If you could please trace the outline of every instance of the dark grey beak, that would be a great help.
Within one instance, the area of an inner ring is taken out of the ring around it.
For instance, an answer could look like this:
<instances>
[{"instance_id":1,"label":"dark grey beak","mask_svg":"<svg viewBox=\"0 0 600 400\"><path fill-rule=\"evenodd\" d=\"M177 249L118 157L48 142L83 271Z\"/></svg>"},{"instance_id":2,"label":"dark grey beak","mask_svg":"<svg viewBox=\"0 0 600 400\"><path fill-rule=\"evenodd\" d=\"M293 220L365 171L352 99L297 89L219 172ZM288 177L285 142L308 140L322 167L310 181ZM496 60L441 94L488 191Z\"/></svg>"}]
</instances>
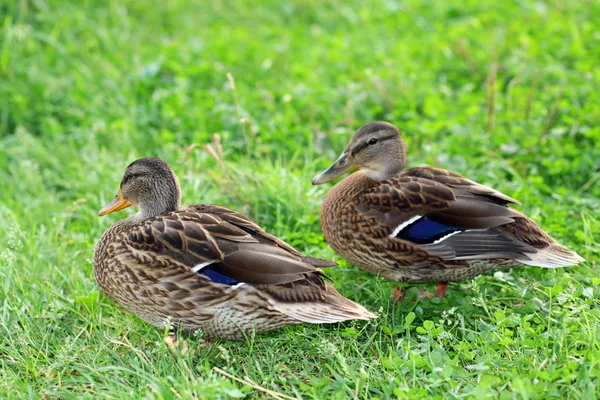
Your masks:
<instances>
[{"instance_id":1,"label":"dark grey beak","mask_svg":"<svg viewBox=\"0 0 600 400\"><path fill-rule=\"evenodd\" d=\"M349 153L345 151L331 166L319 174L314 177L311 182L314 185L322 184L331 181L345 173L356 169L360 167L360 165L354 161L352 157Z\"/></svg>"}]
</instances>

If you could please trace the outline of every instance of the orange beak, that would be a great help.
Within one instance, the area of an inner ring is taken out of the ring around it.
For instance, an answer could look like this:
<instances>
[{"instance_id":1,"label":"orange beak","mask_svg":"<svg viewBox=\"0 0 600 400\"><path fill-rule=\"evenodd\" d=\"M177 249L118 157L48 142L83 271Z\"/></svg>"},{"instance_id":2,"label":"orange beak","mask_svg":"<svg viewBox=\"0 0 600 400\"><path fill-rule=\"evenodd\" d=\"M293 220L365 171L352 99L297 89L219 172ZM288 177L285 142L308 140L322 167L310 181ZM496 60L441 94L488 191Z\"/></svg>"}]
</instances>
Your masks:
<instances>
[{"instance_id":1,"label":"orange beak","mask_svg":"<svg viewBox=\"0 0 600 400\"><path fill-rule=\"evenodd\" d=\"M131 206L131 205L128 201L124 199L120 189L114 199L101 209L98 213L99 216L103 216L111 213L116 212Z\"/></svg>"}]
</instances>

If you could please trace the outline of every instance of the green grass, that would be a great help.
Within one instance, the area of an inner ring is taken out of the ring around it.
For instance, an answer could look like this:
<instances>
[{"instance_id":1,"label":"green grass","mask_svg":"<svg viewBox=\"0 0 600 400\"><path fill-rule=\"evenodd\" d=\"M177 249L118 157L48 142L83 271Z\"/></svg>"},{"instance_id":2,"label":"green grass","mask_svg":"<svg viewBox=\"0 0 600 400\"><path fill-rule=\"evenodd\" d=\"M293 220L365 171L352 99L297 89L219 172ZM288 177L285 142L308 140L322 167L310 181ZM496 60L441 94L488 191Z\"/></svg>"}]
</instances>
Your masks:
<instances>
[{"instance_id":1,"label":"green grass","mask_svg":"<svg viewBox=\"0 0 600 400\"><path fill-rule=\"evenodd\" d=\"M0 0L0 398L144 397L162 399L190 398L269 397L216 371L215 366L240 379L247 377L264 388L299 398L415 398L588 399L600 397L599 239L600 177L600 3L596 1L450 1L311 1L201 2ZM310 179L338 155L355 129L371 120L387 120L401 127L409 144L409 165L429 164L454 170L523 201L522 208L555 238L588 259L582 266L558 270L527 268L483 276L451 286L447 298L413 302L417 288L410 289L407 302L392 306L393 285L345 263L329 272L340 292L381 315L375 322L286 328L242 342L218 340L207 350L195 336L183 339L173 353L163 342L165 333L150 327L104 298L95 286L91 262L95 242L109 225L129 212L98 219L96 212L114 195L125 166L139 156L160 156L180 175L185 203L217 203L245 213L308 255L335 258L323 240L318 221L319 207L328 187L311 187ZM218 132L223 146L222 166L202 148ZM226 75L235 78L235 91Z\"/></svg>"}]
</instances>

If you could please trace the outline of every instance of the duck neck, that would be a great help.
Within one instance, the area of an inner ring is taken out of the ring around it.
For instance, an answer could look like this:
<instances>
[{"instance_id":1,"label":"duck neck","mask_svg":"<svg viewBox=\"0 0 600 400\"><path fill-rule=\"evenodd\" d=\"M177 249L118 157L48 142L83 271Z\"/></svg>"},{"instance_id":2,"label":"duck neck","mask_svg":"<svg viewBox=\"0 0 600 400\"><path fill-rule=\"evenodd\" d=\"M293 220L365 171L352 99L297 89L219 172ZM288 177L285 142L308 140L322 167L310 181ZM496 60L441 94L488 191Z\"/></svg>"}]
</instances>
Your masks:
<instances>
[{"instance_id":1,"label":"duck neck","mask_svg":"<svg viewBox=\"0 0 600 400\"><path fill-rule=\"evenodd\" d=\"M354 200L359 194L372 187L380 182L367 177L362 171L358 171L339 182L329 191L324 200L321 210L321 225L324 229L327 226L333 226L334 221L338 221L346 205Z\"/></svg>"},{"instance_id":2,"label":"duck neck","mask_svg":"<svg viewBox=\"0 0 600 400\"><path fill-rule=\"evenodd\" d=\"M157 203L151 203L147 205L140 205L139 212L128 218L127 220L131 219L130 223L135 224L140 223L146 220L153 218L157 216L166 214L170 212L175 211L179 209L179 202L173 201L174 202L161 204Z\"/></svg>"}]
</instances>

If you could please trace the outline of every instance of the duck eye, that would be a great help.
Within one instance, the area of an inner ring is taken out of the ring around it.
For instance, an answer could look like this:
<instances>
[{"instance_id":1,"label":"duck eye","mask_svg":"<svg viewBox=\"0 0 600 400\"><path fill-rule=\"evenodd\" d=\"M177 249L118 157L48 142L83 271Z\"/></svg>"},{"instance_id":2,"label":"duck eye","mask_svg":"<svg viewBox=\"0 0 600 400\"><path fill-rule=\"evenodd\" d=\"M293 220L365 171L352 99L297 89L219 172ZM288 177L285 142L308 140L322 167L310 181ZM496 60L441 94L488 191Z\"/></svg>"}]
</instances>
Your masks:
<instances>
[{"instance_id":1,"label":"duck eye","mask_svg":"<svg viewBox=\"0 0 600 400\"><path fill-rule=\"evenodd\" d=\"M339 165L343 165L347 162L345 160L341 160L340 162L339 160Z\"/></svg>"},{"instance_id":2,"label":"duck eye","mask_svg":"<svg viewBox=\"0 0 600 400\"><path fill-rule=\"evenodd\" d=\"M124 184L126 183L136 176L136 174L128 174L123 178L122 183Z\"/></svg>"},{"instance_id":3,"label":"duck eye","mask_svg":"<svg viewBox=\"0 0 600 400\"><path fill-rule=\"evenodd\" d=\"M369 145L373 145L377 143L378 141L378 139L376 138L371 138L368 142Z\"/></svg>"}]
</instances>

